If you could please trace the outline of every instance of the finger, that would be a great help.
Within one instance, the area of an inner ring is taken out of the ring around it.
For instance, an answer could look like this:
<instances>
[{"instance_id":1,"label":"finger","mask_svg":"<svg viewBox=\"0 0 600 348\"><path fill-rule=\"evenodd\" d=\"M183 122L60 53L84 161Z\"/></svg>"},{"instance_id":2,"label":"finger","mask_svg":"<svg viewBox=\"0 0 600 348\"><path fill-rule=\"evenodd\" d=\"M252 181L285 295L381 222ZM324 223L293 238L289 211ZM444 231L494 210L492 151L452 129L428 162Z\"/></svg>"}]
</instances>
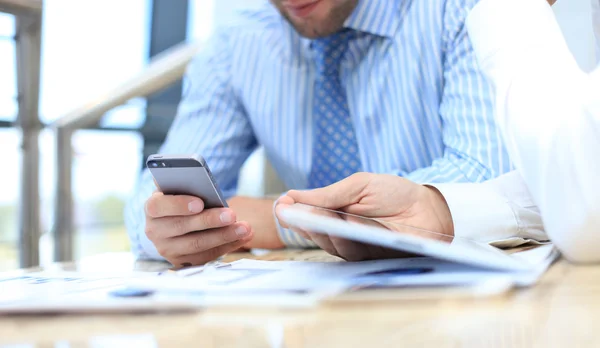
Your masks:
<instances>
[{"instance_id":1,"label":"finger","mask_svg":"<svg viewBox=\"0 0 600 348\"><path fill-rule=\"evenodd\" d=\"M332 245L340 256L346 260L352 262L365 260L369 259L369 250L364 244L350 240L342 238L331 236L330 239Z\"/></svg>"},{"instance_id":2,"label":"finger","mask_svg":"<svg viewBox=\"0 0 600 348\"><path fill-rule=\"evenodd\" d=\"M304 230L299 228L292 228L291 230L296 233L303 238L309 240L309 241L312 240L310 236L307 231Z\"/></svg>"},{"instance_id":3,"label":"finger","mask_svg":"<svg viewBox=\"0 0 600 348\"><path fill-rule=\"evenodd\" d=\"M285 218L284 211L288 209L300 209L303 211L308 211L313 213L322 215L325 214L332 214L322 209L319 209L315 207L302 207L292 206L296 202L291 198L286 196L282 196L275 207L275 215L281 227L286 228L294 228L297 226L292 226Z\"/></svg>"},{"instance_id":4,"label":"finger","mask_svg":"<svg viewBox=\"0 0 600 348\"><path fill-rule=\"evenodd\" d=\"M328 236L323 234L312 232L308 232L309 239L313 241L319 247L327 252L332 255L341 257Z\"/></svg>"},{"instance_id":5,"label":"finger","mask_svg":"<svg viewBox=\"0 0 600 348\"><path fill-rule=\"evenodd\" d=\"M316 215L325 216L340 219L339 214L328 210L321 209L318 207L303 207L299 208L288 205L289 200L285 200L283 204L278 204L275 209L276 213L275 213L280 225L284 228L287 228L299 234L306 239L311 239L308 235L307 231L302 230L299 226L293 224L286 221L282 212L286 209L300 209L303 211L308 211Z\"/></svg>"},{"instance_id":6,"label":"finger","mask_svg":"<svg viewBox=\"0 0 600 348\"><path fill-rule=\"evenodd\" d=\"M182 256L199 254L218 247L227 244L252 237L252 230L250 226L247 222L239 222L226 227L190 233L185 235L172 238L164 242L167 244L165 253L170 256Z\"/></svg>"},{"instance_id":7,"label":"finger","mask_svg":"<svg viewBox=\"0 0 600 348\"><path fill-rule=\"evenodd\" d=\"M385 225L381 222L376 221L376 220L365 217L358 216L352 215L343 215L343 219L350 223L358 224L361 225L365 225L388 230L391 229Z\"/></svg>"},{"instance_id":8,"label":"finger","mask_svg":"<svg viewBox=\"0 0 600 348\"><path fill-rule=\"evenodd\" d=\"M286 194L296 202L331 209L335 209L347 206L357 202L362 198L361 194L368 183L371 174L363 173L359 173L326 187L312 190L303 191L291 190Z\"/></svg>"},{"instance_id":9,"label":"finger","mask_svg":"<svg viewBox=\"0 0 600 348\"><path fill-rule=\"evenodd\" d=\"M297 227L290 227L289 229L301 237L309 241L311 241L312 240L310 236L307 231Z\"/></svg>"},{"instance_id":10,"label":"finger","mask_svg":"<svg viewBox=\"0 0 600 348\"><path fill-rule=\"evenodd\" d=\"M253 237L247 237L246 239L242 239L234 242L228 243L201 253L190 255L181 256L174 259L170 261L173 265L178 266L201 265L214 260L226 254L236 251L250 241Z\"/></svg>"},{"instance_id":11,"label":"finger","mask_svg":"<svg viewBox=\"0 0 600 348\"><path fill-rule=\"evenodd\" d=\"M295 203L294 199L286 194L287 195L282 196L277 200L277 204L286 205L292 205Z\"/></svg>"},{"instance_id":12,"label":"finger","mask_svg":"<svg viewBox=\"0 0 600 348\"><path fill-rule=\"evenodd\" d=\"M417 256L417 255L385 247L368 244L365 244L365 246L369 251L369 255L368 259L393 259L400 258L413 257Z\"/></svg>"},{"instance_id":13,"label":"finger","mask_svg":"<svg viewBox=\"0 0 600 348\"><path fill-rule=\"evenodd\" d=\"M199 214L188 216L176 216L153 219L147 222L146 229L146 233L150 240L164 239L183 235L192 232L201 231L228 226L236 221L236 214L232 209L226 208L215 208L213 209L208 209Z\"/></svg>"},{"instance_id":14,"label":"finger","mask_svg":"<svg viewBox=\"0 0 600 348\"><path fill-rule=\"evenodd\" d=\"M275 216L282 228L289 228L289 225L288 225L283 217L282 213L284 209L288 208L295 203L293 199L291 197L287 196L281 196L277 201L277 203L275 207Z\"/></svg>"},{"instance_id":15,"label":"finger","mask_svg":"<svg viewBox=\"0 0 600 348\"><path fill-rule=\"evenodd\" d=\"M159 218L169 216L186 216L201 213L204 209L204 202L199 198L193 196L181 195L165 195L160 192L155 192L147 201L145 207L146 216L153 218Z\"/></svg>"}]
</instances>

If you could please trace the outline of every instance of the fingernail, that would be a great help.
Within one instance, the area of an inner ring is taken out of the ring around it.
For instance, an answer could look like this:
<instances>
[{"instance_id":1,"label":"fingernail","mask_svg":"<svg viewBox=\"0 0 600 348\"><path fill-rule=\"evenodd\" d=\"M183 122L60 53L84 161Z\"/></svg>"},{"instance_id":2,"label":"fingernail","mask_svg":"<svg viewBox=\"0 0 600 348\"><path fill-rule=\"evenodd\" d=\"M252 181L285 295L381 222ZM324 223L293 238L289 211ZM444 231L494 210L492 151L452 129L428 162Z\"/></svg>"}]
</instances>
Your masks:
<instances>
[{"instance_id":1,"label":"fingernail","mask_svg":"<svg viewBox=\"0 0 600 348\"><path fill-rule=\"evenodd\" d=\"M227 212L222 212L220 216L220 221L221 219L222 223L228 224L232 222L233 222L233 216L231 213Z\"/></svg>"},{"instance_id":2,"label":"fingernail","mask_svg":"<svg viewBox=\"0 0 600 348\"><path fill-rule=\"evenodd\" d=\"M240 226L235 229L236 234L240 237L246 236L248 232L245 226Z\"/></svg>"},{"instance_id":3,"label":"fingernail","mask_svg":"<svg viewBox=\"0 0 600 348\"><path fill-rule=\"evenodd\" d=\"M188 208L191 213L200 213L203 209L203 204L202 202L198 200L194 200L188 204Z\"/></svg>"}]
</instances>

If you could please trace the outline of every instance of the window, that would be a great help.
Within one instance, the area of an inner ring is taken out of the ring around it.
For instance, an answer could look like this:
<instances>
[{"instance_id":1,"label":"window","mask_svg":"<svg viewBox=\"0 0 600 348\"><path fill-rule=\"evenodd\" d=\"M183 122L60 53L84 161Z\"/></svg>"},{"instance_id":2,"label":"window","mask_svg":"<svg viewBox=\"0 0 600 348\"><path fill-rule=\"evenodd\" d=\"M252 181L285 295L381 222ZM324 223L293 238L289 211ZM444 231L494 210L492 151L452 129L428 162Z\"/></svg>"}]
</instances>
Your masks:
<instances>
[{"instance_id":1,"label":"window","mask_svg":"<svg viewBox=\"0 0 600 348\"><path fill-rule=\"evenodd\" d=\"M190 3L188 21L188 38L194 40L206 40L213 32L216 23L222 23L230 21L235 17L235 13L240 10L249 8L253 8L264 3L264 0L191 0Z\"/></svg>"},{"instance_id":2,"label":"window","mask_svg":"<svg viewBox=\"0 0 600 348\"><path fill-rule=\"evenodd\" d=\"M146 99L137 98L129 101L129 102L110 111L105 115L100 123L100 127L113 128L126 128L137 129L144 125L145 115Z\"/></svg>"},{"instance_id":3,"label":"window","mask_svg":"<svg viewBox=\"0 0 600 348\"><path fill-rule=\"evenodd\" d=\"M77 259L102 252L129 251L129 243L124 223L122 210L126 200L130 195L139 174L142 142L141 137L137 132L96 130L82 130L75 133L72 139L73 149L73 189L75 229L74 244L74 257ZM52 262L52 236L48 233L53 225L55 174L55 134L46 130L40 136L41 159L42 157L40 183L42 200L41 204L43 229L46 233L42 238L40 244L40 259L43 265Z\"/></svg>"},{"instance_id":4,"label":"window","mask_svg":"<svg viewBox=\"0 0 600 348\"><path fill-rule=\"evenodd\" d=\"M147 63L149 14L149 0L92 0L88 1L72 0L48 1L44 6L44 23L42 55L41 118L43 122L51 122L84 103L109 91L141 71Z\"/></svg>"},{"instance_id":5,"label":"window","mask_svg":"<svg viewBox=\"0 0 600 348\"><path fill-rule=\"evenodd\" d=\"M148 62L151 0L62 0L46 2L44 8L41 67L40 118L43 123L51 123L84 103L104 95L142 70ZM73 138L74 159L73 166L73 187L76 235L74 241L76 258L101 252L129 250L129 245L123 221L122 207L135 186L142 161L142 140L137 130L144 124L146 104L145 99L135 99L109 112L100 123L100 127L122 129L118 130L83 130L76 132ZM43 131L40 137L40 181L43 236L40 245L41 263L52 261L52 236L48 233L53 225L56 161L54 147L55 141L53 132ZM17 113L14 25L13 16L0 14L0 121L13 121ZM0 236L0 259L10 259L5 268L16 266L17 217L16 212L20 176L17 170L0 172L0 190L6 192L0 199ZM234 9L256 5L264 0L190 0L188 38L205 40L212 34L214 21L223 22L232 18ZM18 132L14 128L0 132L0 144L11 167L18 168L20 154Z\"/></svg>"},{"instance_id":6,"label":"window","mask_svg":"<svg viewBox=\"0 0 600 348\"><path fill-rule=\"evenodd\" d=\"M16 88L16 70L15 43L13 39L14 33L14 17L8 14L0 13L0 100L0 121L14 121L17 115Z\"/></svg>"},{"instance_id":7,"label":"window","mask_svg":"<svg viewBox=\"0 0 600 348\"><path fill-rule=\"evenodd\" d=\"M18 235L17 231L18 225L17 221L18 185L20 176L18 170L7 170L0 171L0 220L0 270L8 270L18 266ZM16 101L16 68L14 34L14 17L0 12L0 121L15 121L18 109ZM3 154L3 160L5 168L18 168L19 162L19 136L17 130L6 128L0 128L0 148Z\"/></svg>"},{"instance_id":8,"label":"window","mask_svg":"<svg viewBox=\"0 0 600 348\"><path fill-rule=\"evenodd\" d=\"M0 203L0 270L7 270L16 268L18 265L18 235L17 208L19 192L20 173L18 169L20 160L18 151L20 140L19 134L15 129L9 128L0 128L0 149L2 149L4 170L0 170Z\"/></svg>"},{"instance_id":9,"label":"window","mask_svg":"<svg viewBox=\"0 0 600 348\"><path fill-rule=\"evenodd\" d=\"M5 39L7 38L12 40L12 38L14 35L15 30L14 23L15 25L14 16L4 13L0 13L0 39Z\"/></svg>"},{"instance_id":10,"label":"window","mask_svg":"<svg viewBox=\"0 0 600 348\"><path fill-rule=\"evenodd\" d=\"M109 92L141 71L148 62L149 21L150 1L146 0L63 0L45 2L44 6L40 118L45 123L50 123L85 103ZM145 99L135 99L110 111L100 123L100 127L133 129L130 131L84 130L76 132L72 140L74 152L73 167L73 189L75 216L74 257L79 258L100 252L129 250L129 244L123 221L122 207L134 186L139 172L142 142L138 133L134 131L143 124L145 117ZM44 235L40 245L41 262L52 261L52 237L48 232L53 224L55 172L54 134L44 131L40 139L41 155L41 170L42 220Z\"/></svg>"},{"instance_id":11,"label":"window","mask_svg":"<svg viewBox=\"0 0 600 348\"><path fill-rule=\"evenodd\" d=\"M187 33L188 39L203 41L209 38L212 33L213 28L214 6L214 0L194 0L189 2L188 15L188 24Z\"/></svg>"},{"instance_id":12,"label":"window","mask_svg":"<svg viewBox=\"0 0 600 348\"><path fill-rule=\"evenodd\" d=\"M89 255L111 251L128 251L130 247L123 219L123 208L126 201L135 186L142 160L142 140L140 134L133 132L111 131L78 131L73 138L73 146L75 154L73 166L73 189L75 204L75 219L76 234L74 243L76 259Z\"/></svg>"}]
</instances>

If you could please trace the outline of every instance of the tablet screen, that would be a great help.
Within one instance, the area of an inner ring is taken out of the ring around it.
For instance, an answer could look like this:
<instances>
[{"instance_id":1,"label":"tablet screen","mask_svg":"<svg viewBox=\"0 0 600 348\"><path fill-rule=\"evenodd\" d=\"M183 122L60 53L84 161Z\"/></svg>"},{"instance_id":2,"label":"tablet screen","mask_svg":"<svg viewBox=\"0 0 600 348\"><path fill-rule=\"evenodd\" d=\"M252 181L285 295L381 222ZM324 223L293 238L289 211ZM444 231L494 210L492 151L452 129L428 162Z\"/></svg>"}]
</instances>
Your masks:
<instances>
[{"instance_id":1,"label":"tablet screen","mask_svg":"<svg viewBox=\"0 0 600 348\"><path fill-rule=\"evenodd\" d=\"M325 234L330 236L395 250L414 255L432 256L452 261L493 268L514 270L527 268L527 266L520 263L504 252L486 243L459 237L448 236L434 231L430 231L379 219L368 218L342 212L301 204L296 204L278 209L278 213L286 224L294 231L304 234Z\"/></svg>"}]
</instances>

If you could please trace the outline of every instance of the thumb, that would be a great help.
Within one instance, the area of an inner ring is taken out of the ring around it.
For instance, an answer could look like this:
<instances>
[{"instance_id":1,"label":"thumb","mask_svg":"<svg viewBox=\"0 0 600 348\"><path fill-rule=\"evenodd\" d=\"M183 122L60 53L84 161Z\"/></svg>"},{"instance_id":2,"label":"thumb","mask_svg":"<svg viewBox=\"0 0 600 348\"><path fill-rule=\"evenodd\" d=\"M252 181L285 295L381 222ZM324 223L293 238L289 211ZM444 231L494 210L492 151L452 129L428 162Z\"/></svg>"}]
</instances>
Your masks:
<instances>
[{"instance_id":1,"label":"thumb","mask_svg":"<svg viewBox=\"0 0 600 348\"><path fill-rule=\"evenodd\" d=\"M279 223L281 227L286 228L290 228L282 217L282 210L294 204L295 202L293 199L286 194L286 195L282 196L276 201L275 210L275 217Z\"/></svg>"},{"instance_id":2,"label":"thumb","mask_svg":"<svg viewBox=\"0 0 600 348\"><path fill-rule=\"evenodd\" d=\"M329 209L336 209L350 205L358 202L361 198L360 194L368 183L368 174L362 173L355 174L345 179L331 185L318 189L301 191L295 190L291 190L286 195L290 197L297 203L301 203Z\"/></svg>"}]
</instances>

